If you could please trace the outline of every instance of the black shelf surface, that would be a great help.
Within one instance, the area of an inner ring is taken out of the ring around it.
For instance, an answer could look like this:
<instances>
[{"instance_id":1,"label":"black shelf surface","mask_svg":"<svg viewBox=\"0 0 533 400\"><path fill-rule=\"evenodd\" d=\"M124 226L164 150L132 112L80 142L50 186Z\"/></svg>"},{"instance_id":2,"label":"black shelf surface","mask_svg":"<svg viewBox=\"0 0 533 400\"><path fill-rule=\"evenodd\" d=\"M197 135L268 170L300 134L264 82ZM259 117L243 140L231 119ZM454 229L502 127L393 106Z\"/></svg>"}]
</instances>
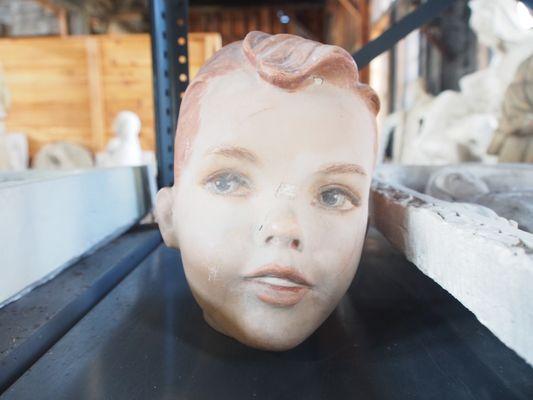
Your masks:
<instances>
[{"instance_id":1,"label":"black shelf surface","mask_svg":"<svg viewBox=\"0 0 533 400\"><path fill-rule=\"evenodd\" d=\"M399 254L375 230L370 230L357 276L348 293L331 317L306 341L294 350L278 353L252 350L212 330L204 321L186 283L178 251L160 245L94 307L2 395L2 399L368 399L525 399L533 399L533 369L483 327L469 311Z\"/></svg>"}]
</instances>

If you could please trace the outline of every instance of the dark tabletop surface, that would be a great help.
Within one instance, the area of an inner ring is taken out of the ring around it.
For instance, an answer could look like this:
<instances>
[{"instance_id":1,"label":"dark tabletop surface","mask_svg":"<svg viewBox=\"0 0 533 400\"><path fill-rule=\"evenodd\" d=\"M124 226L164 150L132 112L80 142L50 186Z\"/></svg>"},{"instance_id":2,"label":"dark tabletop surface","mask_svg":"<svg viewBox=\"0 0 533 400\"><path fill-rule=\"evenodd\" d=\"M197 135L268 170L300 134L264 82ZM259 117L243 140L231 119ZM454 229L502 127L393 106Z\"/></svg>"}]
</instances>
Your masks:
<instances>
[{"instance_id":1,"label":"dark tabletop surface","mask_svg":"<svg viewBox=\"0 0 533 400\"><path fill-rule=\"evenodd\" d=\"M384 399L533 399L533 369L483 327L470 312L399 254L374 230L370 230L359 271L348 293L331 317L305 342L293 350L281 353L266 352L250 349L212 330L203 320L186 284L178 252L161 245L102 300L2 395L2 399Z\"/></svg>"}]
</instances>

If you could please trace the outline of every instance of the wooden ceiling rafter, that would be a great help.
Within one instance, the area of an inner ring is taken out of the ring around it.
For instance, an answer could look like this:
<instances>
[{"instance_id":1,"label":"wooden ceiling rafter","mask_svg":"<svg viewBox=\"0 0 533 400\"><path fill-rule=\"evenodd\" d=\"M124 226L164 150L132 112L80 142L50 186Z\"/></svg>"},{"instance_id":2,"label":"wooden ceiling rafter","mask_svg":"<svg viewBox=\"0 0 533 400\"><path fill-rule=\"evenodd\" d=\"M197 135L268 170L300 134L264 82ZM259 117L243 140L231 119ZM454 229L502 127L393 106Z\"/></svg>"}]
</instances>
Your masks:
<instances>
[{"instance_id":1,"label":"wooden ceiling rafter","mask_svg":"<svg viewBox=\"0 0 533 400\"><path fill-rule=\"evenodd\" d=\"M350 0L338 0L342 7L355 18L360 18L360 10L359 10L357 5L355 4Z\"/></svg>"},{"instance_id":2,"label":"wooden ceiling rafter","mask_svg":"<svg viewBox=\"0 0 533 400\"><path fill-rule=\"evenodd\" d=\"M69 32L68 31L68 13L66 8L50 0L36 0L42 7L51 12L55 15L58 20L59 32L60 36L68 36Z\"/></svg>"}]
</instances>

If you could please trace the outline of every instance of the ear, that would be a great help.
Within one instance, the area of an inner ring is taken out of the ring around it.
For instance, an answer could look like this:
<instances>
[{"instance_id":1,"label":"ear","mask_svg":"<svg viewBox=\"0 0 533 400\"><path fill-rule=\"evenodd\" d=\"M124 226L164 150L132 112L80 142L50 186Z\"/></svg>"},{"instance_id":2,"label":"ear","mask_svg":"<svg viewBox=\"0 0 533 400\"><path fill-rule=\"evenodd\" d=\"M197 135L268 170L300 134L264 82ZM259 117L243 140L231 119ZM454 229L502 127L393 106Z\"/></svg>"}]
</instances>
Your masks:
<instances>
[{"instance_id":1,"label":"ear","mask_svg":"<svg viewBox=\"0 0 533 400\"><path fill-rule=\"evenodd\" d=\"M173 248L179 248L178 242L175 229L173 222L173 205L174 201L173 194L173 188L165 187L158 192L156 197L155 218L159 226L160 231L164 241L167 246Z\"/></svg>"}]
</instances>

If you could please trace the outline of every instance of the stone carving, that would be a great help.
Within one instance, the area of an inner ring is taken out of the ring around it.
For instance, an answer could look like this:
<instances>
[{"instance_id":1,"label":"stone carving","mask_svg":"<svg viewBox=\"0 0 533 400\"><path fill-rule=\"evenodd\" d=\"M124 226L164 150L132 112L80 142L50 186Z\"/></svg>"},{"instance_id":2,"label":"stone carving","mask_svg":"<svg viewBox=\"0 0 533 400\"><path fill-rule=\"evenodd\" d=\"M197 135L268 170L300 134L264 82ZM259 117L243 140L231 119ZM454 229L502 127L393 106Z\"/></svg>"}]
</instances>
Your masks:
<instances>
[{"instance_id":1,"label":"stone carving","mask_svg":"<svg viewBox=\"0 0 533 400\"><path fill-rule=\"evenodd\" d=\"M426 193L436 198L443 200L477 205L475 211L491 217L491 212L485 208L492 210L492 216L495 220L499 216L516 222L519 229L533 233L533 187L532 183L523 182L523 185L513 187L501 182L497 174L481 176L465 169L460 167L444 167L431 174L426 187Z\"/></svg>"},{"instance_id":2,"label":"stone carving","mask_svg":"<svg viewBox=\"0 0 533 400\"><path fill-rule=\"evenodd\" d=\"M533 53L533 31L529 30L522 24L515 0L470 0L469 4L472 11L470 25L477 35L480 42L489 47L493 54L490 65L486 68L465 76L459 81L460 91L446 91L438 95L431 103L414 134L410 132L403 135L407 140L403 146L404 150L417 149L401 155L402 162L409 164L444 164L465 161L477 161L492 162L496 159L486 153L497 125L505 90L509 85L519 65Z\"/></svg>"},{"instance_id":3,"label":"stone carving","mask_svg":"<svg viewBox=\"0 0 533 400\"><path fill-rule=\"evenodd\" d=\"M533 163L533 56L530 56L527 60L522 63L517 72L514 80L506 91L505 98L502 109L502 115L499 122L499 126L489 148L489 153L497 155L500 162L520 162Z\"/></svg>"},{"instance_id":4,"label":"stone carving","mask_svg":"<svg viewBox=\"0 0 533 400\"><path fill-rule=\"evenodd\" d=\"M187 280L208 324L220 332L256 348L281 351L294 347L308 337L332 312L348 288L357 269L367 225L369 189L377 151L376 114L380 104L373 90L359 82L357 68L350 54L338 47L325 45L291 35L270 35L260 32L250 32L244 40L224 47L205 64L186 91L181 108L175 143L175 185L160 191L157 196L156 217L166 245L180 249Z\"/></svg>"},{"instance_id":5,"label":"stone carving","mask_svg":"<svg viewBox=\"0 0 533 400\"><path fill-rule=\"evenodd\" d=\"M495 212L485 207L475 204L442 201L423 193L430 176L449 167L413 166L383 164L376 170L372 186L372 219L374 224L391 243L403 252L406 258L458 300L504 343L533 366L533 315L530 311L533 300L533 234L517 228L516 223L497 216ZM466 187L475 186L468 196L476 192L504 193L528 189L533 191L533 166L526 164L500 164L492 165L468 163L452 167L465 178L451 179L451 187L463 190L463 181ZM457 198L464 199L461 193L454 194L445 189L446 199Z\"/></svg>"}]
</instances>

